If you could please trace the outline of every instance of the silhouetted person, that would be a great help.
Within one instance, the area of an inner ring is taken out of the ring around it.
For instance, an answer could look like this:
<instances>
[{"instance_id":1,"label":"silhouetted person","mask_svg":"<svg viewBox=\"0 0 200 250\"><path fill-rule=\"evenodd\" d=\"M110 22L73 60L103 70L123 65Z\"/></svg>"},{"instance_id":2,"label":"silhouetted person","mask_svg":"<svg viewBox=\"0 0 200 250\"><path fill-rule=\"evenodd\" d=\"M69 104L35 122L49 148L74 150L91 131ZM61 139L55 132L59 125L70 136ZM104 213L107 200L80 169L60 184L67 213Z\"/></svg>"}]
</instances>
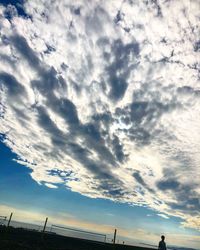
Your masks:
<instances>
[{"instance_id":1,"label":"silhouetted person","mask_svg":"<svg viewBox=\"0 0 200 250\"><path fill-rule=\"evenodd\" d=\"M159 243L158 250L166 250L167 248L166 249L166 244L164 240L165 240L165 236L163 234L161 237L161 241Z\"/></svg>"}]
</instances>

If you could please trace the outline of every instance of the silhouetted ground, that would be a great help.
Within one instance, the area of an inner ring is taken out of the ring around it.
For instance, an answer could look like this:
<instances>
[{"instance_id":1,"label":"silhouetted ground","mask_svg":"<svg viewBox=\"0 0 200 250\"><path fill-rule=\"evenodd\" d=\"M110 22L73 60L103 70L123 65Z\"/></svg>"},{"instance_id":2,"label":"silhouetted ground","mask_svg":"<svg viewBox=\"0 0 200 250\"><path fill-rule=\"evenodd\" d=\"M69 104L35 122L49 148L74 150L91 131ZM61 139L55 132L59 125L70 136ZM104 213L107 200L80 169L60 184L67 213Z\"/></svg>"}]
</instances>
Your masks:
<instances>
[{"instance_id":1,"label":"silhouetted ground","mask_svg":"<svg viewBox=\"0 0 200 250\"><path fill-rule=\"evenodd\" d=\"M146 249L151 250L150 248L146 248L129 246L116 244L116 245L111 244L92 241L62 236L55 234L43 234L40 232L22 229L11 228L13 227L8 228L0 226L0 250L144 250Z\"/></svg>"}]
</instances>

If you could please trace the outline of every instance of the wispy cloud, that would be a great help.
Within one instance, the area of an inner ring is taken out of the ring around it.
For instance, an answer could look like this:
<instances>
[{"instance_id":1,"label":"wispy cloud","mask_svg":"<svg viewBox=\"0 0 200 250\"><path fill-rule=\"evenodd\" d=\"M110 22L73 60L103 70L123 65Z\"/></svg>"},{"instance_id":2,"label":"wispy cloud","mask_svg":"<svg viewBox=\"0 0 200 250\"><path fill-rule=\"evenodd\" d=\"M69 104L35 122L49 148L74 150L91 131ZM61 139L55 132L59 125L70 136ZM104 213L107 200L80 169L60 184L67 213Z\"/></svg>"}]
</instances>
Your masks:
<instances>
[{"instance_id":1,"label":"wispy cloud","mask_svg":"<svg viewBox=\"0 0 200 250\"><path fill-rule=\"evenodd\" d=\"M50 188L57 188L57 186L53 184L49 183L45 183L46 186Z\"/></svg>"},{"instance_id":2,"label":"wispy cloud","mask_svg":"<svg viewBox=\"0 0 200 250\"><path fill-rule=\"evenodd\" d=\"M169 217L167 215L163 214L156 214L159 216L165 219L169 219Z\"/></svg>"},{"instance_id":3,"label":"wispy cloud","mask_svg":"<svg viewBox=\"0 0 200 250\"><path fill-rule=\"evenodd\" d=\"M116 201L148 206L167 216L178 216L186 220L182 225L200 229L199 213L200 209L199 165L200 161L200 119L199 108L200 104L199 73L197 55L199 56L198 1L167 1L159 3L142 1L135 2L127 1L77 1L73 4L69 1L52 2L38 1L26 1L21 12L13 6L0 6L1 47L0 80L0 133L4 135L3 140L18 156L18 162L32 169L31 177L36 181L52 188L59 184L65 185L72 190L90 197L108 198Z\"/></svg>"}]
</instances>

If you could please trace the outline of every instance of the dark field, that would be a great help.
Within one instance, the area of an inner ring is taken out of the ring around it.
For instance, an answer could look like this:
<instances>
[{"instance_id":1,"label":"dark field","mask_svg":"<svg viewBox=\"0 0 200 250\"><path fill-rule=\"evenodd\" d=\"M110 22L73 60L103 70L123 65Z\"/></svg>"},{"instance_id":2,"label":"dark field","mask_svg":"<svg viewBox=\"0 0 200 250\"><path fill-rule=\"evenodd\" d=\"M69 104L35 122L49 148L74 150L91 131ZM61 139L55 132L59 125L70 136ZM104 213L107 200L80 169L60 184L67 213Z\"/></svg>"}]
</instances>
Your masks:
<instances>
[{"instance_id":1,"label":"dark field","mask_svg":"<svg viewBox=\"0 0 200 250\"><path fill-rule=\"evenodd\" d=\"M124 245L104 243L86 240L78 239L76 238L66 237L54 234L44 234L40 232L27 230L23 229L0 227L0 250L143 250L147 249L151 250L150 248L146 248L129 246Z\"/></svg>"}]
</instances>

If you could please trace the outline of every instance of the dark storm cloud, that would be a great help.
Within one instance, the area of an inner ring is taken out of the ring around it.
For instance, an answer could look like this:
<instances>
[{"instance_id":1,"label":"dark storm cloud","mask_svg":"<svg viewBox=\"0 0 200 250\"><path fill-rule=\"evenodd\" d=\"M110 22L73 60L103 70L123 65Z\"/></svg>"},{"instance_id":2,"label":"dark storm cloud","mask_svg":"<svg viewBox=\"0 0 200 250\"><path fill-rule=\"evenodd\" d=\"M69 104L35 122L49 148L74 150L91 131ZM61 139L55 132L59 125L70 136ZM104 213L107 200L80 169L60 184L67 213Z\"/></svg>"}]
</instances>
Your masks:
<instances>
[{"instance_id":1,"label":"dark storm cloud","mask_svg":"<svg viewBox=\"0 0 200 250\"><path fill-rule=\"evenodd\" d=\"M198 215L198 211L200 211L200 199L198 193L195 192L192 186L184 186L183 184L182 188L183 189L178 192L175 192L175 195L176 199L180 202L168 202L168 205L173 209L178 210L182 212L186 211L191 215Z\"/></svg>"},{"instance_id":2,"label":"dark storm cloud","mask_svg":"<svg viewBox=\"0 0 200 250\"><path fill-rule=\"evenodd\" d=\"M151 102L141 101L139 102L133 102L131 105L131 118L133 122L138 124L142 122L145 118L145 120L147 123L152 121L153 119L157 119L156 120L164 113L169 111L169 106L158 102Z\"/></svg>"},{"instance_id":3,"label":"dark storm cloud","mask_svg":"<svg viewBox=\"0 0 200 250\"><path fill-rule=\"evenodd\" d=\"M196 198L192 192L187 192L187 194L183 194L183 193L176 195L176 198L179 199L179 202L171 202L167 203L171 208L176 210L183 211L181 212L188 211L186 212L192 215L198 215L198 211L200 210L200 200L198 195L196 193ZM187 196L190 195L190 197ZM193 197L191 196L192 194L193 196Z\"/></svg>"},{"instance_id":4,"label":"dark storm cloud","mask_svg":"<svg viewBox=\"0 0 200 250\"><path fill-rule=\"evenodd\" d=\"M97 113L93 115L92 116L92 121L96 128L97 127L99 128L103 123L103 125L105 128L105 129L101 131L101 133L102 137L109 136L109 131L111 123L112 125L113 119L111 114L108 110L108 112L101 113Z\"/></svg>"},{"instance_id":5,"label":"dark storm cloud","mask_svg":"<svg viewBox=\"0 0 200 250\"><path fill-rule=\"evenodd\" d=\"M93 135L92 137L99 143L101 143L105 144L105 142L109 144L109 147L112 152L112 154L108 153L106 153L106 148L103 150L102 155L104 158L106 155L110 155L111 162L115 165L116 165L115 161L121 163L128 157L126 156L124 152L123 145L120 141L120 139L115 134L112 139L109 132L110 126L113 121L114 120L109 112L106 113L98 114L97 114L92 117L93 119L92 130L91 128L91 124L89 125L90 133L94 134ZM103 124L104 130L100 129Z\"/></svg>"},{"instance_id":6,"label":"dark storm cloud","mask_svg":"<svg viewBox=\"0 0 200 250\"><path fill-rule=\"evenodd\" d=\"M195 89L189 86L185 86L177 88L177 93L179 94L188 95L192 97L192 96L196 97L200 97L200 91L199 89Z\"/></svg>"},{"instance_id":7,"label":"dark storm cloud","mask_svg":"<svg viewBox=\"0 0 200 250\"><path fill-rule=\"evenodd\" d=\"M96 122L85 124L80 123L76 107L73 102L65 98L57 98L54 93L55 89L66 89L66 83L62 78L57 76L57 73L54 68L46 69L41 63L36 54L29 46L24 38L19 36L12 37L13 44L28 62L39 74L39 79L34 80L31 82L33 89L37 89L46 99L46 105L54 112L64 119L69 126L69 133L63 133L51 119L46 111L43 107L37 107L37 103L32 107L37 110L38 116L38 123L49 135L54 146L52 154L53 155L60 150L71 156L79 162L86 168L101 179L109 179L112 183L116 182L115 178L111 173L108 166L105 165L110 163L113 167L117 166L117 161L122 162L124 157L122 146L116 137L112 143L114 150L114 154L105 146L105 142L97 126ZM95 120L101 122L109 124L109 113L95 116ZM94 150L101 161L89 159L90 150ZM74 142L78 137L83 138L84 147ZM26 49L22 50L22 45ZM19 42L23 43L19 46Z\"/></svg>"},{"instance_id":8,"label":"dark storm cloud","mask_svg":"<svg viewBox=\"0 0 200 250\"><path fill-rule=\"evenodd\" d=\"M47 113L43 107L38 107L37 109L38 117L38 121L41 128L42 128L47 132L48 132L52 142L53 146L54 153L51 154L55 154L60 150L65 153L72 156L75 159L95 175L97 179L109 179L111 183L112 182L115 183L114 177L110 172L107 166L101 161L101 162L97 160L95 161L89 158L90 152L90 148L86 147L83 147L75 142L74 141L75 137L74 137L69 134L65 134L57 128L56 124L52 121ZM102 148L102 154L107 152L105 152ZM78 131L78 135L80 135Z\"/></svg>"},{"instance_id":9,"label":"dark storm cloud","mask_svg":"<svg viewBox=\"0 0 200 250\"><path fill-rule=\"evenodd\" d=\"M117 119L118 119L129 127L130 128L120 128L119 131L122 131L127 134L130 139L130 140L135 141L136 144L141 146L149 143L152 136L153 136L152 133L150 126L149 128L145 126L142 125L141 126L139 121L134 119L134 121L131 112L131 107L129 106L127 106L122 109L121 108L117 108L115 112ZM140 116L144 118L146 117L142 114L138 116Z\"/></svg>"},{"instance_id":10,"label":"dark storm cloud","mask_svg":"<svg viewBox=\"0 0 200 250\"><path fill-rule=\"evenodd\" d=\"M198 194L195 190L196 188L196 184L188 184L180 183L175 177L167 178L157 182L157 187L164 192L173 192L173 194L179 202L168 202L168 205L173 209L175 209L181 211L187 211L191 214L197 214L197 211L200 210L200 199Z\"/></svg>"},{"instance_id":11,"label":"dark storm cloud","mask_svg":"<svg viewBox=\"0 0 200 250\"><path fill-rule=\"evenodd\" d=\"M52 67L49 69L41 68L40 67L38 71L40 79L32 80L31 84L32 84L33 89L36 88L41 92L41 94L47 97L49 96L53 96L54 94L54 90L60 90L64 92L64 93L67 92L67 85L65 81L62 77L63 76L59 76L56 70Z\"/></svg>"},{"instance_id":12,"label":"dark storm cloud","mask_svg":"<svg viewBox=\"0 0 200 250\"><path fill-rule=\"evenodd\" d=\"M71 128L70 133L64 133L58 129L55 123L51 120L49 116L43 108L39 107L38 109L37 107L39 125L47 132L49 133L51 139L54 146L54 150L57 151L61 150L63 152L70 155L84 166L90 171L94 174L98 176L98 178L104 178L109 176L108 172L109 172L108 168L101 160L101 163L97 161L93 161L93 160L89 158L90 153L90 149L96 150L99 155L100 159L102 157L109 162L114 160L109 158L113 158L111 154L107 149L107 148L102 145L94 145L98 143L96 143L95 136L93 139L93 134L86 134L89 132L85 132L85 128L81 125L77 126L78 127ZM85 140L85 147L78 144L73 140L82 135Z\"/></svg>"},{"instance_id":13,"label":"dark storm cloud","mask_svg":"<svg viewBox=\"0 0 200 250\"><path fill-rule=\"evenodd\" d=\"M66 98L60 98L58 99L55 95L53 91L56 89L60 89L66 92L67 90L67 85L65 81L62 76L58 76L56 71L52 66L50 69L46 69L41 63L35 52L31 49L27 42L25 38L17 35L18 36L13 36L11 40L16 49L22 54L27 61L39 74L40 79L34 80L31 82L33 89L35 88L40 91L41 94L47 98L47 102L51 109L65 119L67 123L72 125L78 125L79 121L76 108L72 102Z\"/></svg>"},{"instance_id":14,"label":"dark storm cloud","mask_svg":"<svg viewBox=\"0 0 200 250\"><path fill-rule=\"evenodd\" d=\"M116 157L117 161L122 162L126 159L126 157L123 151L123 146L120 142L119 138L115 135L113 141L112 139L112 144L115 157Z\"/></svg>"},{"instance_id":15,"label":"dark storm cloud","mask_svg":"<svg viewBox=\"0 0 200 250\"><path fill-rule=\"evenodd\" d=\"M180 186L180 184L177 180L173 179L168 179L166 180L162 180L157 183L157 187L162 190L175 190L179 188Z\"/></svg>"},{"instance_id":16,"label":"dark storm cloud","mask_svg":"<svg viewBox=\"0 0 200 250\"><path fill-rule=\"evenodd\" d=\"M121 180L113 178L109 178L102 180L99 184L98 189L102 191L103 194L107 197L118 199L123 199L124 195L126 195L127 192L123 189L123 182Z\"/></svg>"},{"instance_id":17,"label":"dark storm cloud","mask_svg":"<svg viewBox=\"0 0 200 250\"><path fill-rule=\"evenodd\" d=\"M131 72L136 66L130 61L130 57L137 58L139 54L139 44L137 43L132 43L124 45L122 41L121 40L117 40L112 43L111 49L112 47L112 56L114 56L114 60L113 61L107 68L109 79L108 78L111 87L110 96L112 99L117 100L121 99L124 95L126 91L128 85L127 80Z\"/></svg>"},{"instance_id":18,"label":"dark storm cloud","mask_svg":"<svg viewBox=\"0 0 200 250\"><path fill-rule=\"evenodd\" d=\"M140 184L146 189L153 193L154 193L154 190L149 187L145 182L140 174L140 171L135 171L133 174L133 176L138 183Z\"/></svg>"},{"instance_id":19,"label":"dark storm cloud","mask_svg":"<svg viewBox=\"0 0 200 250\"><path fill-rule=\"evenodd\" d=\"M37 56L35 52L31 49L26 40L23 36L17 35L13 35L15 36L10 37L10 39L9 39L14 46L27 61L30 65L30 66L34 68L38 68L40 63L40 61Z\"/></svg>"},{"instance_id":20,"label":"dark storm cloud","mask_svg":"<svg viewBox=\"0 0 200 250\"><path fill-rule=\"evenodd\" d=\"M51 120L44 107L37 107L36 109L37 111L38 123L42 129L43 128L45 131L46 133L47 131L51 139L54 146L56 146L60 147L65 146L65 140L63 132L58 129L55 123Z\"/></svg>"},{"instance_id":21,"label":"dark storm cloud","mask_svg":"<svg viewBox=\"0 0 200 250\"><path fill-rule=\"evenodd\" d=\"M21 106L26 98L27 96L26 90L25 89L23 85L12 75L4 72L0 72L0 90L2 87L6 89L7 93L8 102L12 109L15 113L18 120L24 128L27 128L27 126L25 122L23 121L28 121L29 119L28 115L24 112L24 110ZM2 112L2 117L4 114L4 112ZM1 106L1 101L0 104Z\"/></svg>"},{"instance_id":22,"label":"dark storm cloud","mask_svg":"<svg viewBox=\"0 0 200 250\"><path fill-rule=\"evenodd\" d=\"M135 141L140 145L145 145L151 142L154 138L161 131L155 131L155 125L159 123L159 120L162 115L167 113L171 111L177 107L179 105L173 103L169 104L165 104L160 102L154 101L133 101L130 105L123 108L124 109L117 108L116 111L116 116L125 124L131 126L127 129L121 129L129 135L131 139Z\"/></svg>"},{"instance_id":23,"label":"dark storm cloud","mask_svg":"<svg viewBox=\"0 0 200 250\"><path fill-rule=\"evenodd\" d=\"M51 97L53 97L50 102L48 102L51 106L52 110L61 116L69 125L74 126L78 126L79 122L76 106L75 107L74 103L67 99L61 98L59 99L54 96Z\"/></svg>"},{"instance_id":24,"label":"dark storm cloud","mask_svg":"<svg viewBox=\"0 0 200 250\"><path fill-rule=\"evenodd\" d=\"M99 159L103 159L101 160L107 162L107 164L111 164L113 167L117 166L117 161L116 163L115 158L110 149L106 146L105 147L105 142L102 136L101 139L102 137L101 141L97 141L95 140L96 134L94 134L94 130L92 135L90 131L89 135L87 130L85 130L85 125L81 125L78 131L76 131L76 134L83 138L87 147L93 149L98 155Z\"/></svg>"},{"instance_id":25,"label":"dark storm cloud","mask_svg":"<svg viewBox=\"0 0 200 250\"><path fill-rule=\"evenodd\" d=\"M18 35L11 37L11 40L16 49L20 52L25 59L26 59L30 66L38 72L40 78L35 80L31 82L33 89L36 88L42 95L46 97L46 101L48 105L52 110L58 114L70 125L78 125L79 121L77 111L75 105L71 101L66 98L57 98L54 93L54 89L60 89L65 92L67 91L67 85L65 81L62 77L57 74L56 70L52 66L50 69L46 69L46 67L42 65L39 59L34 51L30 47L27 42L25 38Z\"/></svg>"},{"instance_id":26,"label":"dark storm cloud","mask_svg":"<svg viewBox=\"0 0 200 250\"><path fill-rule=\"evenodd\" d=\"M10 38L11 43L12 43L17 50L24 58L34 70L36 70L39 75L40 79L34 80L33 79L32 84L34 89L34 86L38 88L43 95L48 95L53 92L53 90L60 88L62 88L65 92L67 87L65 80L64 80L61 75L60 77L54 67L51 67L47 69L45 65L42 65L42 64L38 56L34 51L28 44L25 38L19 35L15 35Z\"/></svg>"},{"instance_id":27,"label":"dark storm cloud","mask_svg":"<svg viewBox=\"0 0 200 250\"><path fill-rule=\"evenodd\" d=\"M195 42L194 46L194 50L195 52L199 52L200 50L200 40L196 42Z\"/></svg>"},{"instance_id":28,"label":"dark storm cloud","mask_svg":"<svg viewBox=\"0 0 200 250\"><path fill-rule=\"evenodd\" d=\"M105 37L103 38L102 38L97 41L97 45L103 48L107 45L111 46L111 52L109 53L105 51L103 55L107 63L105 69L107 73L108 77L108 82L111 89L110 90L109 95L113 100L117 101L124 97L128 84L128 79L130 75L131 71L135 70L137 66L137 59L139 55L140 51L139 44L136 42L125 44L120 39L116 40L115 40L111 43L110 44L109 38Z\"/></svg>"},{"instance_id":29,"label":"dark storm cloud","mask_svg":"<svg viewBox=\"0 0 200 250\"><path fill-rule=\"evenodd\" d=\"M4 72L0 72L0 86L5 86L8 92L8 95L14 99L17 98L19 99L19 97L25 95L25 90L23 86L24 85L21 85L13 75Z\"/></svg>"},{"instance_id":30,"label":"dark storm cloud","mask_svg":"<svg viewBox=\"0 0 200 250\"><path fill-rule=\"evenodd\" d=\"M91 123L87 123L89 124L84 124L82 127L82 131L84 134L89 136L93 138L95 141L100 142L102 139L101 135L98 128L97 127L97 126Z\"/></svg>"}]
</instances>

